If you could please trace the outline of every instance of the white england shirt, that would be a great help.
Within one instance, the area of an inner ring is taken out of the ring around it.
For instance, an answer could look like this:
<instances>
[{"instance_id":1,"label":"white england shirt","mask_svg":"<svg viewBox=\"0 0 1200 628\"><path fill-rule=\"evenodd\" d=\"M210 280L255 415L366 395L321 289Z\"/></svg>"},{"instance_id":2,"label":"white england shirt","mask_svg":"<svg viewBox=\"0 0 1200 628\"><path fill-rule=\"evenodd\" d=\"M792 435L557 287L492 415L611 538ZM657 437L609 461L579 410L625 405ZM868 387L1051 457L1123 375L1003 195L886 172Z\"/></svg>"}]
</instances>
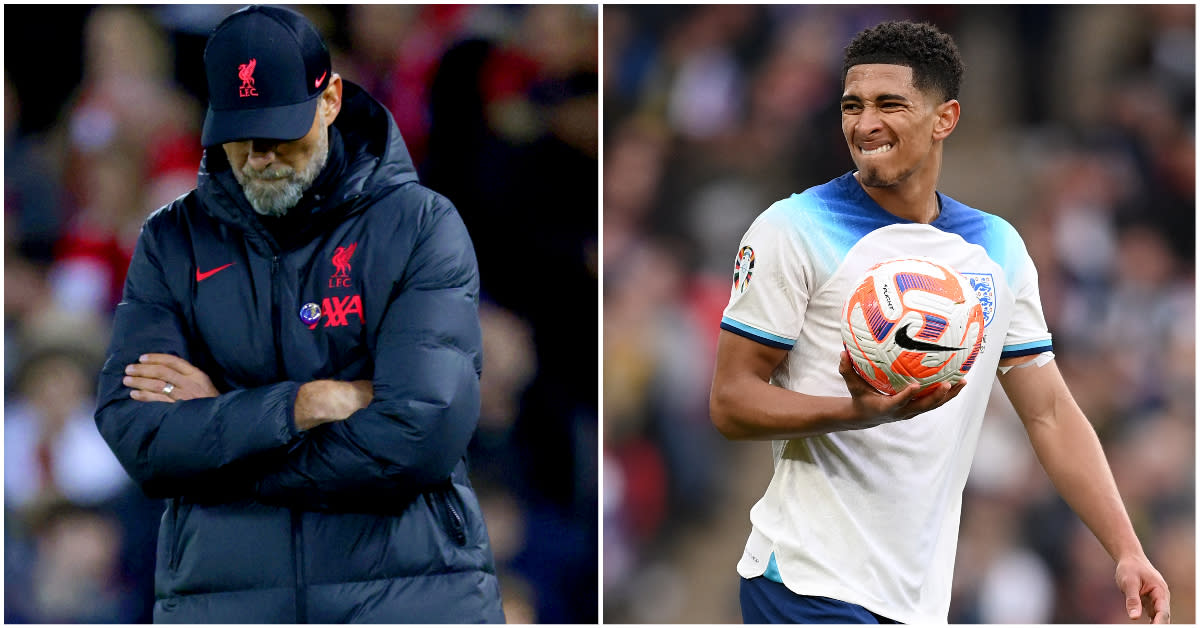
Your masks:
<instances>
[{"instance_id":1,"label":"white england shirt","mask_svg":"<svg viewBox=\"0 0 1200 628\"><path fill-rule=\"evenodd\" d=\"M752 531L737 571L745 578L765 575L799 594L829 597L855 604L902 623L946 623L963 492L999 359L1051 351L1051 340L1041 309L1036 270L1017 231L1005 220L969 207L939 193L941 212L932 224L911 223L878 207L850 173L775 203L754 221L739 246L730 301L720 328L789 352L772 377L771 384L808 395L849 396L838 370L842 308L856 281L874 264L888 258L918 255L944 262L970 279L983 306L986 326L983 347L961 393L944 406L911 419L867 429L773 442L774 475L765 493L751 510Z\"/></svg>"}]
</instances>

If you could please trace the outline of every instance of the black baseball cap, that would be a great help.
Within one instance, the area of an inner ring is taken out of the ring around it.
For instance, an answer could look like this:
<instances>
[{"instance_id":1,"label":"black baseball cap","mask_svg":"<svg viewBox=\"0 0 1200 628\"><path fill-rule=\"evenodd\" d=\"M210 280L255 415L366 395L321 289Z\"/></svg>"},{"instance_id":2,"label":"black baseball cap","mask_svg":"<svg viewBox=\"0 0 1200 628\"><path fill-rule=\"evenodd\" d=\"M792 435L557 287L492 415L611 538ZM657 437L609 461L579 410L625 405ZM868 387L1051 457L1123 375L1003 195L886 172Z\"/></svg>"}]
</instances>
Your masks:
<instances>
[{"instance_id":1,"label":"black baseball cap","mask_svg":"<svg viewBox=\"0 0 1200 628\"><path fill-rule=\"evenodd\" d=\"M236 11L221 22L211 34L203 54L209 92L209 104L202 132L202 144L207 147L246 139L296 140L307 134L312 126L320 95L329 84L331 67L329 51L320 35L310 21L298 13L281 7L251 5Z\"/></svg>"}]
</instances>

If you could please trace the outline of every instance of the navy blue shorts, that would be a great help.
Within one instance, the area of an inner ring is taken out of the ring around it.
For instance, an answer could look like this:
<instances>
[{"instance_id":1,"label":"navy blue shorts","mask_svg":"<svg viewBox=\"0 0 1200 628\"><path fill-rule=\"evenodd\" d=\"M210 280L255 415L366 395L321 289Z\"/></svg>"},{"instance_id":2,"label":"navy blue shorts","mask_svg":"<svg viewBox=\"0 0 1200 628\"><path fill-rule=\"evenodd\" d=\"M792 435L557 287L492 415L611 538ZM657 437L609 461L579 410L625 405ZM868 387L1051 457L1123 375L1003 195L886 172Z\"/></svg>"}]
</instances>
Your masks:
<instances>
[{"instance_id":1,"label":"navy blue shorts","mask_svg":"<svg viewBox=\"0 0 1200 628\"><path fill-rule=\"evenodd\" d=\"M870 624L899 623L875 614L860 606L824 597L799 595L787 589L785 585L760 577L749 579L741 578L740 595L743 622L747 624Z\"/></svg>"}]
</instances>

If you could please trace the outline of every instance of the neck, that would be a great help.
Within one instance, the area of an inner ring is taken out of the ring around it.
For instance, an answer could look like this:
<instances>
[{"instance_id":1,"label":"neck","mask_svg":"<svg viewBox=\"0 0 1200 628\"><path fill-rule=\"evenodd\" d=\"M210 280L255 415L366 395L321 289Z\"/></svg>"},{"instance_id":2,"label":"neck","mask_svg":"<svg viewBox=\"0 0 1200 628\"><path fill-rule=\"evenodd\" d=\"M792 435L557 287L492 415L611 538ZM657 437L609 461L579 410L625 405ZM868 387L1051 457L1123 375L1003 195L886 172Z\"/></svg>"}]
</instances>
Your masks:
<instances>
[{"instance_id":1,"label":"neck","mask_svg":"<svg viewBox=\"0 0 1200 628\"><path fill-rule=\"evenodd\" d=\"M936 193L938 175L940 171L941 151L939 147L930 154L928 163L921 166L907 177L893 185L885 186L864 186L857 171L854 176L866 193L883 209L900 218L914 222L928 224L936 220L940 213L940 208Z\"/></svg>"}]
</instances>

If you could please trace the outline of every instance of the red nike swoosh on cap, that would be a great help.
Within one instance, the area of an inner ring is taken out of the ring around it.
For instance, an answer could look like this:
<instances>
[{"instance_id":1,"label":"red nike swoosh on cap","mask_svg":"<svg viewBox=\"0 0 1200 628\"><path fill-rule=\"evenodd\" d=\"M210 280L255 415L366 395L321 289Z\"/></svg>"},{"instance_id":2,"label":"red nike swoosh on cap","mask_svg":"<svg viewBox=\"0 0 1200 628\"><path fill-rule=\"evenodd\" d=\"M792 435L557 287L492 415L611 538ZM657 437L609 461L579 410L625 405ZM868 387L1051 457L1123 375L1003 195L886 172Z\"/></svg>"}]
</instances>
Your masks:
<instances>
[{"instance_id":1,"label":"red nike swoosh on cap","mask_svg":"<svg viewBox=\"0 0 1200 628\"><path fill-rule=\"evenodd\" d=\"M323 81L327 74L327 70L318 78L316 79L315 83L315 87L319 87Z\"/></svg>"},{"instance_id":2,"label":"red nike swoosh on cap","mask_svg":"<svg viewBox=\"0 0 1200 628\"><path fill-rule=\"evenodd\" d=\"M229 267L236 263L229 263L211 270L210 271L202 272L197 268L196 273L196 281L199 282L204 280Z\"/></svg>"}]
</instances>

